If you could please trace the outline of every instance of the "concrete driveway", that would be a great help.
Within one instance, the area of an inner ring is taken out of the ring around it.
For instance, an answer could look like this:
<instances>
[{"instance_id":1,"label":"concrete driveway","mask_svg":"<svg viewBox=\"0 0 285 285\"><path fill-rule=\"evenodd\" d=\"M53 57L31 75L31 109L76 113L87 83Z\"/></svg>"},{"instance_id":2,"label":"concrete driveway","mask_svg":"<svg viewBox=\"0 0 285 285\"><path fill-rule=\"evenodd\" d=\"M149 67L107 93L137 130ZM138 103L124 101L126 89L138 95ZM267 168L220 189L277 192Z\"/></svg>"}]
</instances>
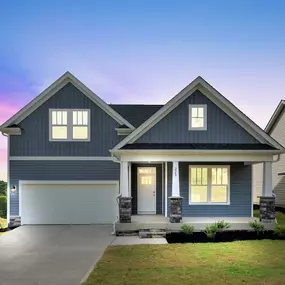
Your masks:
<instances>
[{"instance_id":1,"label":"concrete driveway","mask_svg":"<svg viewBox=\"0 0 285 285\"><path fill-rule=\"evenodd\" d=\"M0 237L0 285L78 285L83 278L88 274L95 263L101 256L108 245L113 241L115 237L111 235L112 230L112 226L90 225L59 225L57 226L23 226L5 234Z\"/></svg>"}]
</instances>

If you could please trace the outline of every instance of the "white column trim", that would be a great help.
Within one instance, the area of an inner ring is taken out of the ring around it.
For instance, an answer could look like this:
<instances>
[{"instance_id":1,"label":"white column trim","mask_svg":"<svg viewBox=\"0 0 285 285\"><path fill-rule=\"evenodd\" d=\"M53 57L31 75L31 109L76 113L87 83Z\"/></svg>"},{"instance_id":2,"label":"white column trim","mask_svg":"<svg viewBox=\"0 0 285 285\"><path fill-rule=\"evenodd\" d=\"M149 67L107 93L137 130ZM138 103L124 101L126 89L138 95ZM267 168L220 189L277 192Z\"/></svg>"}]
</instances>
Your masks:
<instances>
[{"instance_id":1,"label":"white column trim","mask_svg":"<svg viewBox=\"0 0 285 285\"><path fill-rule=\"evenodd\" d=\"M273 188L272 179L272 162L264 162L263 165L263 177L262 192L262 196L269 196L271 197L273 193L272 192Z\"/></svg>"},{"instance_id":2,"label":"white column trim","mask_svg":"<svg viewBox=\"0 0 285 285\"><path fill-rule=\"evenodd\" d=\"M120 192L122 195L122 197L129 197L129 184L128 173L129 175L128 166L128 162L121 162L120 165Z\"/></svg>"},{"instance_id":3,"label":"white column trim","mask_svg":"<svg viewBox=\"0 0 285 285\"><path fill-rule=\"evenodd\" d=\"M168 181L167 179L168 173L167 162L165 162L165 186L164 191L165 189L165 210L164 208L165 212L165 217L167 217L167 209L168 195L167 196L168 190L167 192L168 188L167 190Z\"/></svg>"},{"instance_id":4,"label":"white column trim","mask_svg":"<svg viewBox=\"0 0 285 285\"><path fill-rule=\"evenodd\" d=\"M179 172L179 162L177 161L173 161L172 164L173 165L172 170L172 197L180 197L180 189Z\"/></svg>"}]
</instances>

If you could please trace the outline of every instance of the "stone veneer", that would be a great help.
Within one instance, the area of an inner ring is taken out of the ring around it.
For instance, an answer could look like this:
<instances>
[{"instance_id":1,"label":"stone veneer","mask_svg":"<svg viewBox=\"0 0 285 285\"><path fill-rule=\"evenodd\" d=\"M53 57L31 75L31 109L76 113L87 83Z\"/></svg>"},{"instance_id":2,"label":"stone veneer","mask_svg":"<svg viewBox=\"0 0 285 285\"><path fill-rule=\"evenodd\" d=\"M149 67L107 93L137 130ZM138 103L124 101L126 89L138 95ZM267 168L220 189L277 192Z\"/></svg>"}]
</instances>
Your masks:
<instances>
[{"instance_id":1,"label":"stone veneer","mask_svg":"<svg viewBox=\"0 0 285 285\"><path fill-rule=\"evenodd\" d=\"M182 197L169 197L170 201L170 223L180 223L182 219Z\"/></svg>"},{"instance_id":2,"label":"stone veneer","mask_svg":"<svg viewBox=\"0 0 285 285\"><path fill-rule=\"evenodd\" d=\"M119 219L120 223L131 223L131 222L132 204L132 202L131 204L132 198L130 197L120 197L119 200Z\"/></svg>"},{"instance_id":3,"label":"stone veneer","mask_svg":"<svg viewBox=\"0 0 285 285\"><path fill-rule=\"evenodd\" d=\"M260 220L261 222L270 223L274 223L275 221L275 197L273 196L265 197L267 196L260 196L260 210L259 208L260 214Z\"/></svg>"}]
</instances>

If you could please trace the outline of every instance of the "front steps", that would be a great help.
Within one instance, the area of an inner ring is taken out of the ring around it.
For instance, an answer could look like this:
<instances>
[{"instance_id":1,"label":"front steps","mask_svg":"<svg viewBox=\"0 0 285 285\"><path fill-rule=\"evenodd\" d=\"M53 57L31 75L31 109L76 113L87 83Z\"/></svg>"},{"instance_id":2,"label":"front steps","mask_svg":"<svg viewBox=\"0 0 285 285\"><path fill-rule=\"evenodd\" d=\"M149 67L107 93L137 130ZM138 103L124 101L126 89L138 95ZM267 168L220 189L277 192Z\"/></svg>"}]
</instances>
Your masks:
<instances>
[{"instance_id":1,"label":"front steps","mask_svg":"<svg viewBox=\"0 0 285 285\"><path fill-rule=\"evenodd\" d=\"M139 237L142 238L165 238L166 236L166 231L162 229L141 229L143 230L139 230Z\"/></svg>"}]
</instances>

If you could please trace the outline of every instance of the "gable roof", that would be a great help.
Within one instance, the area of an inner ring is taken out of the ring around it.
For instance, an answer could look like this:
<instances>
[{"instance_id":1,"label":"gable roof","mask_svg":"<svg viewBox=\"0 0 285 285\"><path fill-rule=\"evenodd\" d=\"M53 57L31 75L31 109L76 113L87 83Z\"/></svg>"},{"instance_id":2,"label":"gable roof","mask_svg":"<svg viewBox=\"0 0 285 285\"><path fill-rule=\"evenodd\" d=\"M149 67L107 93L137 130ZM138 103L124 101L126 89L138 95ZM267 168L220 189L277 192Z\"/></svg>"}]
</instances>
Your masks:
<instances>
[{"instance_id":1,"label":"gable roof","mask_svg":"<svg viewBox=\"0 0 285 285\"><path fill-rule=\"evenodd\" d=\"M161 120L181 103L187 98L193 94L197 90L199 90L221 109L236 122L249 132L253 136L259 141L264 144L269 144L273 146L277 149L284 150L282 146L265 132L235 106L221 94L213 87L201 77L199 76L170 100L160 109L130 134L113 148L111 151L115 151L118 150L127 144L135 142L135 141Z\"/></svg>"},{"instance_id":2,"label":"gable roof","mask_svg":"<svg viewBox=\"0 0 285 285\"><path fill-rule=\"evenodd\" d=\"M68 83L72 84L78 89L86 96L96 104L121 125L125 125L132 130L136 128L123 117L113 109L104 101L93 92L73 75L69 72L67 72L64 74L52 84L25 106L18 112L4 123L0 127L0 131L6 128L11 125L16 125L20 123L24 119L39 107L50 98L58 91L62 88Z\"/></svg>"},{"instance_id":3,"label":"gable roof","mask_svg":"<svg viewBox=\"0 0 285 285\"><path fill-rule=\"evenodd\" d=\"M110 108L111 107L123 117L136 127L137 127L147 120L147 119L159 110L164 105L150 105L124 104L125 105L119 104L109 104Z\"/></svg>"},{"instance_id":4,"label":"gable roof","mask_svg":"<svg viewBox=\"0 0 285 285\"><path fill-rule=\"evenodd\" d=\"M281 100L278 105L271 117L265 128L265 132L269 134L272 130L275 124L283 110L285 105L285 100Z\"/></svg>"}]
</instances>

